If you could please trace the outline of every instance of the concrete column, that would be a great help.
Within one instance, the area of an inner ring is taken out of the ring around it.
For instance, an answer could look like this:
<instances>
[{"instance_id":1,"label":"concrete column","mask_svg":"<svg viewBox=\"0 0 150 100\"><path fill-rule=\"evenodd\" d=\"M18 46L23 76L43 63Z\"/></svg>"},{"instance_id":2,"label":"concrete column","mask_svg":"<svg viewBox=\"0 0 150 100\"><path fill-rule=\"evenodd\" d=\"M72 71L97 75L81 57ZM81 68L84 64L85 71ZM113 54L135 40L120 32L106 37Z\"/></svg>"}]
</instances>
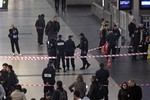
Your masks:
<instances>
[{"instance_id":1,"label":"concrete column","mask_svg":"<svg viewBox=\"0 0 150 100\"><path fill-rule=\"evenodd\" d=\"M132 13L134 17L136 20L136 25L138 25L140 21L139 10L139 0L132 0L133 2L133 6Z\"/></svg>"}]
</instances>

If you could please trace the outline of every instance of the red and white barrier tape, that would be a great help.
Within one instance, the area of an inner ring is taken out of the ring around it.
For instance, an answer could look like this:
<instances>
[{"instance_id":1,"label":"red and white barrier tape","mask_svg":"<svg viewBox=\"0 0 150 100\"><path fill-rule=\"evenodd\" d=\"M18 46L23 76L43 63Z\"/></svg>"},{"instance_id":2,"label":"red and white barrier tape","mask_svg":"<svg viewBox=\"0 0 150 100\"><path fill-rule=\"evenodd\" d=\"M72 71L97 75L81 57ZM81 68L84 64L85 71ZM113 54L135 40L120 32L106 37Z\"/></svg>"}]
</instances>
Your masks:
<instances>
[{"instance_id":1,"label":"red and white barrier tape","mask_svg":"<svg viewBox=\"0 0 150 100\"><path fill-rule=\"evenodd\" d=\"M37 87L49 86L53 86L51 85L39 84L19 84L22 86L34 87L39 86ZM109 85L101 85L103 86L116 87L120 86L116 84L111 84ZM136 84L139 86L150 86L150 84ZM86 85L89 87L91 85ZM64 85L62 86L66 86L68 85Z\"/></svg>"},{"instance_id":2,"label":"red and white barrier tape","mask_svg":"<svg viewBox=\"0 0 150 100\"><path fill-rule=\"evenodd\" d=\"M43 60L56 59L56 57L41 56L0 56L0 59L7 60ZM122 54L108 55L96 55L82 56L74 56L64 57L67 58L96 58L111 57L121 57L130 56L137 55L150 54L150 52L146 53L148 52L143 52L145 53L132 53Z\"/></svg>"}]
</instances>

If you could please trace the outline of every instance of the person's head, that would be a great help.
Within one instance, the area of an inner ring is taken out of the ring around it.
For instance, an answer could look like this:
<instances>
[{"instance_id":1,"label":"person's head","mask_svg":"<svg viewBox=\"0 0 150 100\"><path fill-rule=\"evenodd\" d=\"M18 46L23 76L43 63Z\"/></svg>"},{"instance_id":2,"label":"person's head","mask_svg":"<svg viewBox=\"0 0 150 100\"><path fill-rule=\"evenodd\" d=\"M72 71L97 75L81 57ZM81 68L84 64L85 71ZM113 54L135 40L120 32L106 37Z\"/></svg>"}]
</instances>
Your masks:
<instances>
[{"instance_id":1,"label":"person's head","mask_svg":"<svg viewBox=\"0 0 150 100\"><path fill-rule=\"evenodd\" d=\"M127 82L122 82L121 85L121 89L127 89L128 87L128 86Z\"/></svg>"},{"instance_id":2,"label":"person's head","mask_svg":"<svg viewBox=\"0 0 150 100\"><path fill-rule=\"evenodd\" d=\"M68 39L72 39L72 37L74 36L70 35L69 34Z\"/></svg>"},{"instance_id":3,"label":"person's head","mask_svg":"<svg viewBox=\"0 0 150 100\"><path fill-rule=\"evenodd\" d=\"M13 24L11 24L11 28L15 28L15 25Z\"/></svg>"},{"instance_id":4,"label":"person's head","mask_svg":"<svg viewBox=\"0 0 150 100\"><path fill-rule=\"evenodd\" d=\"M91 82L96 82L97 81L96 78L97 80L96 76L92 76L91 78Z\"/></svg>"},{"instance_id":5,"label":"person's head","mask_svg":"<svg viewBox=\"0 0 150 100\"><path fill-rule=\"evenodd\" d=\"M18 84L19 85L16 85L15 89L20 91L21 93L22 91L22 86Z\"/></svg>"},{"instance_id":6,"label":"person's head","mask_svg":"<svg viewBox=\"0 0 150 100\"><path fill-rule=\"evenodd\" d=\"M41 17L41 15L38 15L38 19L42 18Z\"/></svg>"},{"instance_id":7,"label":"person's head","mask_svg":"<svg viewBox=\"0 0 150 100\"><path fill-rule=\"evenodd\" d=\"M58 39L61 39L62 37L62 35L58 35Z\"/></svg>"},{"instance_id":8,"label":"person's head","mask_svg":"<svg viewBox=\"0 0 150 100\"><path fill-rule=\"evenodd\" d=\"M129 80L128 83L129 88L130 87L134 87L136 85L134 80Z\"/></svg>"},{"instance_id":9,"label":"person's head","mask_svg":"<svg viewBox=\"0 0 150 100\"><path fill-rule=\"evenodd\" d=\"M78 100L79 97L80 99L80 92L76 90L75 92L74 90L74 100Z\"/></svg>"},{"instance_id":10,"label":"person's head","mask_svg":"<svg viewBox=\"0 0 150 100\"><path fill-rule=\"evenodd\" d=\"M100 68L104 68L104 63L100 63Z\"/></svg>"},{"instance_id":11,"label":"person's head","mask_svg":"<svg viewBox=\"0 0 150 100\"><path fill-rule=\"evenodd\" d=\"M84 80L83 81L83 76L84 75L80 74L78 75L76 80L79 82L83 82Z\"/></svg>"},{"instance_id":12,"label":"person's head","mask_svg":"<svg viewBox=\"0 0 150 100\"><path fill-rule=\"evenodd\" d=\"M43 96L42 98L39 99L41 100L45 100Z\"/></svg>"},{"instance_id":13,"label":"person's head","mask_svg":"<svg viewBox=\"0 0 150 100\"><path fill-rule=\"evenodd\" d=\"M140 29L144 29L144 24L142 23L140 23Z\"/></svg>"},{"instance_id":14,"label":"person's head","mask_svg":"<svg viewBox=\"0 0 150 100\"><path fill-rule=\"evenodd\" d=\"M49 99L51 97L51 93L47 92L45 95L46 99Z\"/></svg>"},{"instance_id":15,"label":"person's head","mask_svg":"<svg viewBox=\"0 0 150 100\"><path fill-rule=\"evenodd\" d=\"M132 23L135 23L136 21L136 19L132 19Z\"/></svg>"},{"instance_id":16,"label":"person's head","mask_svg":"<svg viewBox=\"0 0 150 100\"><path fill-rule=\"evenodd\" d=\"M11 72L13 69L12 65L8 65L6 68L7 73L8 72Z\"/></svg>"},{"instance_id":17,"label":"person's head","mask_svg":"<svg viewBox=\"0 0 150 100\"><path fill-rule=\"evenodd\" d=\"M80 35L80 38L83 38L84 37L84 33L80 33L79 37Z\"/></svg>"},{"instance_id":18,"label":"person's head","mask_svg":"<svg viewBox=\"0 0 150 100\"><path fill-rule=\"evenodd\" d=\"M27 89L26 88L22 88L22 91L25 95L27 93Z\"/></svg>"},{"instance_id":19,"label":"person's head","mask_svg":"<svg viewBox=\"0 0 150 100\"><path fill-rule=\"evenodd\" d=\"M60 80L56 82L58 88L62 88L63 85L62 80L61 82Z\"/></svg>"},{"instance_id":20,"label":"person's head","mask_svg":"<svg viewBox=\"0 0 150 100\"><path fill-rule=\"evenodd\" d=\"M8 65L7 63L3 63L3 65L2 66L4 71L6 71L6 69Z\"/></svg>"},{"instance_id":21,"label":"person's head","mask_svg":"<svg viewBox=\"0 0 150 100\"><path fill-rule=\"evenodd\" d=\"M55 63L51 60L50 59L47 65L47 67L53 67L53 63Z\"/></svg>"},{"instance_id":22,"label":"person's head","mask_svg":"<svg viewBox=\"0 0 150 100\"><path fill-rule=\"evenodd\" d=\"M117 29L117 25L115 23L113 26L114 31L115 30Z\"/></svg>"},{"instance_id":23,"label":"person's head","mask_svg":"<svg viewBox=\"0 0 150 100\"><path fill-rule=\"evenodd\" d=\"M57 16L54 16L53 19L55 21L57 21Z\"/></svg>"},{"instance_id":24,"label":"person's head","mask_svg":"<svg viewBox=\"0 0 150 100\"><path fill-rule=\"evenodd\" d=\"M41 14L41 18L43 18L44 20L45 16L44 14L43 14Z\"/></svg>"}]
</instances>

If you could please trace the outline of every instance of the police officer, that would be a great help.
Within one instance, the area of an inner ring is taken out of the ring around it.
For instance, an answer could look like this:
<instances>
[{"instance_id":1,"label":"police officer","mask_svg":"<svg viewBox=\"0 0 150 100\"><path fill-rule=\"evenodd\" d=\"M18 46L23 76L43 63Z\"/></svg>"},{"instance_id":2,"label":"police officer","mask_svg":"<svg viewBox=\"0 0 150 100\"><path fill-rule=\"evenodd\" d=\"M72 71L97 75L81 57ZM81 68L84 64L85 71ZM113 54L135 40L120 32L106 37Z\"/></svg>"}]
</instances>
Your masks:
<instances>
[{"instance_id":1,"label":"police officer","mask_svg":"<svg viewBox=\"0 0 150 100\"><path fill-rule=\"evenodd\" d=\"M65 43L66 49L65 47L66 57L69 56L74 56L75 48L76 48L75 45L74 40L73 42L72 37L74 36L70 35L69 34L68 39ZM74 71L75 69L74 58L71 58L71 64ZM66 62L67 70L69 70L69 64L70 66L69 62L69 58L66 58Z\"/></svg>"},{"instance_id":2,"label":"police officer","mask_svg":"<svg viewBox=\"0 0 150 100\"><path fill-rule=\"evenodd\" d=\"M96 71L95 75L96 75L97 80L98 78L98 83L101 87L102 85L102 88L104 92L103 94L104 100L108 100L108 86L109 80L108 82L109 75L109 71L105 69L104 68L104 63L101 63L100 65L100 69Z\"/></svg>"},{"instance_id":3,"label":"police officer","mask_svg":"<svg viewBox=\"0 0 150 100\"><path fill-rule=\"evenodd\" d=\"M54 68L53 67L53 61L49 61L49 62L46 68L43 70L42 75L43 83L45 84L44 89L44 94L45 96L48 91L51 95L52 95L54 91L55 79L55 74L56 72ZM46 87L46 85L47 85L47 86Z\"/></svg>"},{"instance_id":4,"label":"police officer","mask_svg":"<svg viewBox=\"0 0 150 100\"><path fill-rule=\"evenodd\" d=\"M66 72L65 65L65 42L66 41L62 40L62 35L59 35L58 37L56 51L57 49L57 69L59 73L60 65L60 57L62 60L63 71Z\"/></svg>"},{"instance_id":5,"label":"police officer","mask_svg":"<svg viewBox=\"0 0 150 100\"><path fill-rule=\"evenodd\" d=\"M88 41L84 35L83 33L80 33L79 37L80 35L80 44L76 47L79 48L81 49L81 56L87 56L88 48ZM90 65L87 60L86 58L81 58L81 59L83 63L83 67L79 69L81 70L85 70L85 65L87 69Z\"/></svg>"},{"instance_id":6,"label":"police officer","mask_svg":"<svg viewBox=\"0 0 150 100\"><path fill-rule=\"evenodd\" d=\"M56 42L57 42L56 38L52 37L51 39L47 41L47 48L48 56L51 57L56 57ZM50 59L48 60L52 60L54 64L55 69L56 69L57 63L56 59Z\"/></svg>"}]
</instances>

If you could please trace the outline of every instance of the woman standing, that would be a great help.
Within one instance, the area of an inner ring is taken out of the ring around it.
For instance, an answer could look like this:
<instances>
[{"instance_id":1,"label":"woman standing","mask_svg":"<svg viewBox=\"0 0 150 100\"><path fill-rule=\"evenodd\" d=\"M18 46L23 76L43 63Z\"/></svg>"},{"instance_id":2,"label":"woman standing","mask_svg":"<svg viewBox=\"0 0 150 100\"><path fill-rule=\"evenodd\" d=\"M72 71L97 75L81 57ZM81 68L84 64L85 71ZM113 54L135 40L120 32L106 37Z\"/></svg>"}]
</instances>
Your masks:
<instances>
[{"instance_id":1,"label":"woman standing","mask_svg":"<svg viewBox=\"0 0 150 100\"><path fill-rule=\"evenodd\" d=\"M80 92L80 97L82 100L85 96L86 90L86 83L84 82L82 74L80 74L77 76L77 80L76 78L77 82L76 80L71 86L70 84L69 89L71 92L78 91ZM74 88L74 89L73 90L73 88Z\"/></svg>"},{"instance_id":2,"label":"woman standing","mask_svg":"<svg viewBox=\"0 0 150 100\"><path fill-rule=\"evenodd\" d=\"M19 38L18 37L18 32L19 34L18 29L13 25L15 24L12 24L10 30L9 28L9 32L8 37L10 38L11 46L13 54L13 56L15 56L15 52L14 45L16 46L17 51L19 55L21 55L20 52L20 50L18 42Z\"/></svg>"},{"instance_id":3,"label":"woman standing","mask_svg":"<svg viewBox=\"0 0 150 100\"><path fill-rule=\"evenodd\" d=\"M118 96L118 100L129 100L128 93L128 84L125 82L124 81L121 85L121 89L119 91Z\"/></svg>"}]
</instances>

